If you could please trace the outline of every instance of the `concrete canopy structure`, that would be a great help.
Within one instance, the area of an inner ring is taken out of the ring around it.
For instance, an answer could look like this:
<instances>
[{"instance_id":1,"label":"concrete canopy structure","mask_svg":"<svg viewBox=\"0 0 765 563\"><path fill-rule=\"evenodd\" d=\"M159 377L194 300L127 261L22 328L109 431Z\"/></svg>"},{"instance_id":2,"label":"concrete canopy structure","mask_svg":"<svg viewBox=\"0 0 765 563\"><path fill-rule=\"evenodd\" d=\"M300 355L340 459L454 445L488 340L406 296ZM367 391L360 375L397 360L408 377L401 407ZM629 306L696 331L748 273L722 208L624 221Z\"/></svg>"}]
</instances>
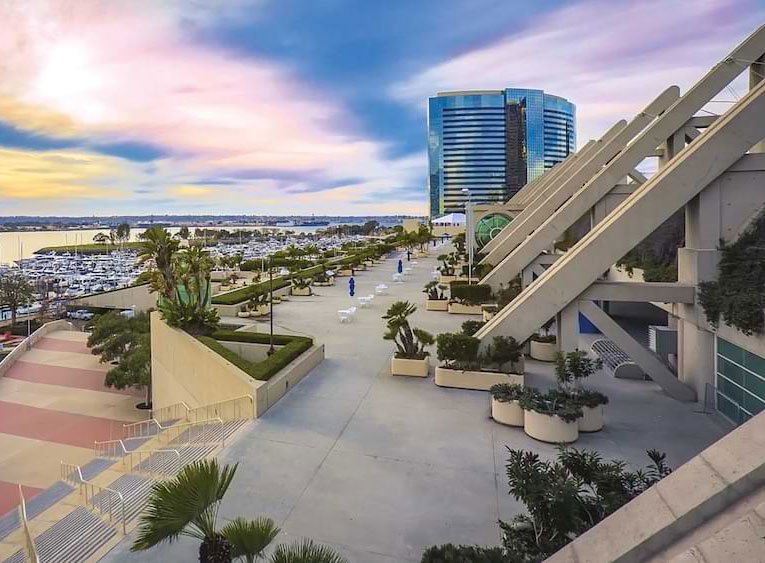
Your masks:
<instances>
[{"instance_id":1,"label":"concrete canopy structure","mask_svg":"<svg viewBox=\"0 0 765 563\"><path fill-rule=\"evenodd\" d=\"M476 334L485 344L495 335L509 335L523 342L550 319L557 318L558 342L563 351L578 348L578 321L580 311L619 346L630 348L629 356L672 396L689 401L704 396L706 385L714 385L714 337L699 334L710 330L699 306L679 301L677 295L656 286L650 296L624 281L626 292L633 291L633 300L666 303L672 326L688 325L685 345L680 341L677 366L668 365L619 330L604 311L596 306L592 287L624 256L678 210L686 211L686 248L680 250L680 281L691 286L716 276L717 242L743 230L765 203L765 194L756 188L765 181L765 161L762 154L746 154L765 137L765 83L751 80L752 88L723 115L695 115L748 66L753 77L763 75L762 57L765 52L765 26L752 34L683 95L672 85L627 124L617 124L599 142L588 144L503 206L516 215L507 227L484 248L484 263L496 266L482 281L496 288L521 274L524 291ZM589 220L589 232L564 254L554 250L554 246L574 224ZM659 171L649 180L635 169L644 159L659 156ZM692 357L699 355L709 361L702 371ZM765 344L758 341L755 347L765 356ZM697 368L692 373L684 357Z\"/></svg>"}]
</instances>

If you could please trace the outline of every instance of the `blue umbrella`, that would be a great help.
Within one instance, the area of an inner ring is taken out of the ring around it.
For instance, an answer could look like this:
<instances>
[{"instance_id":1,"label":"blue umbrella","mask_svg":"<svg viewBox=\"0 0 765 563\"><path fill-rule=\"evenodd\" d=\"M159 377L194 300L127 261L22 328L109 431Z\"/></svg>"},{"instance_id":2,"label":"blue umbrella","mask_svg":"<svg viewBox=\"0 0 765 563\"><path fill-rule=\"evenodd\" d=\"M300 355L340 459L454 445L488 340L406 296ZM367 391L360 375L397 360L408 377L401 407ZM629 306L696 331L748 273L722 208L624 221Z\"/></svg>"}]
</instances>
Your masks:
<instances>
[{"instance_id":1,"label":"blue umbrella","mask_svg":"<svg viewBox=\"0 0 765 563\"><path fill-rule=\"evenodd\" d=\"M399 258L397 270L400 275L403 271L403 263L401 259L400 260Z\"/></svg>"},{"instance_id":2,"label":"blue umbrella","mask_svg":"<svg viewBox=\"0 0 765 563\"><path fill-rule=\"evenodd\" d=\"M352 276L349 280L349 294L352 298L355 294L355 281L353 277Z\"/></svg>"}]
</instances>

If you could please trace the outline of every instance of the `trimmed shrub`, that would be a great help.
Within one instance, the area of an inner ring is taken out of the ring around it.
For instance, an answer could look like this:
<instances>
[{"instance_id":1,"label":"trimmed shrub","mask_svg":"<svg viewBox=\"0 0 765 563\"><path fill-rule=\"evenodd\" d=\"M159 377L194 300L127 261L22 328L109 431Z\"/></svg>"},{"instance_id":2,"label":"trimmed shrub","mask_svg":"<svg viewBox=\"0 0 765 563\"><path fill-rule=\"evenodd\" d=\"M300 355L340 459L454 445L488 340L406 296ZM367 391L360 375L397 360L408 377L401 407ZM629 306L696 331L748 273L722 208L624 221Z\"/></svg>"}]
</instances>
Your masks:
<instances>
[{"instance_id":1,"label":"trimmed shrub","mask_svg":"<svg viewBox=\"0 0 765 563\"><path fill-rule=\"evenodd\" d=\"M480 340L472 336L468 336L460 333L442 333L437 336L437 354L438 360L442 363L445 368L465 370L480 367L479 356L479 352Z\"/></svg>"},{"instance_id":2,"label":"trimmed shrub","mask_svg":"<svg viewBox=\"0 0 765 563\"><path fill-rule=\"evenodd\" d=\"M452 282L451 289L451 299L466 305L478 305L492 301L492 290L491 286L483 284L462 284Z\"/></svg>"}]
</instances>

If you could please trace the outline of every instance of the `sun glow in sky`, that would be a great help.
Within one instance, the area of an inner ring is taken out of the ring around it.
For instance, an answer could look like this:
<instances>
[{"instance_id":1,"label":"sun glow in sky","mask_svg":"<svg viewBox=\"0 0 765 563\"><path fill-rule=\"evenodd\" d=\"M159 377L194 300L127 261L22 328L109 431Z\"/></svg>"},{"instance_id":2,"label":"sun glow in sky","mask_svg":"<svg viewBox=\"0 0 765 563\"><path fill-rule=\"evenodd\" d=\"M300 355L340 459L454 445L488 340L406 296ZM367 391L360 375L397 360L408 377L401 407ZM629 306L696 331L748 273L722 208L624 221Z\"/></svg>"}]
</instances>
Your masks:
<instances>
[{"instance_id":1,"label":"sun glow in sky","mask_svg":"<svg viewBox=\"0 0 765 563\"><path fill-rule=\"evenodd\" d=\"M516 87L541 88L577 103L580 144L600 135L618 119L629 118L671 83L685 90L763 20L765 6L756 0L535 1L526 3L473 0L360 2L356 0L133 0L125 3L102 0L0 0L0 215L95 215L142 213L365 214L426 213L426 98L441 90Z\"/></svg>"}]
</instances>

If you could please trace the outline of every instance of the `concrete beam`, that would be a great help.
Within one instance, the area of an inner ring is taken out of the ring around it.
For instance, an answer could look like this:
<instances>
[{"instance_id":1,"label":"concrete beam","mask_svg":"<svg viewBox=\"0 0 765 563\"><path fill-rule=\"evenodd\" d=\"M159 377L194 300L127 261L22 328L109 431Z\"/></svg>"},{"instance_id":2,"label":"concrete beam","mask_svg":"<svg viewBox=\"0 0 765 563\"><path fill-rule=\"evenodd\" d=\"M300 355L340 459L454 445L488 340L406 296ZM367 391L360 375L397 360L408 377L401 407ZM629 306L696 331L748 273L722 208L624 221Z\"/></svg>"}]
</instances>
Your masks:
<instances>
[{"instance_id":1,"label":"concrete beam","mask_svg":"<svg viewBox=\"0 0 765 563\"><path fill-rule=\"evenodd\" d=\"M702 128L706 128L711 126L720 116L718 115L704 115L700 116L695 116L690 119L685 123L685 127Z\"/></svg>"},{"instance_id":2,"label":"concrete beam","mask_svg":"<svg viewBox=\"0 0 765 563\"><path fill-rule=\"evenodd\" d=\"M517 266L513 266L515 273L509 272L500 267L500 260L506 258L553 214L584 186L590 184L592 178L602 178L597 187L609 184L601 197L639 164L645 158L646 148L625 147L638 134L656 120L656 116L673 104L679 95L679 87L673 86L664 91L615 136L561 185L556 189L548 191L544 200L537 205L522 213L496 238L503 236L504 231L508 231L499 244L485 258L486 262L498 265L481 283L497 286L502 279L509 275L509 279L518 274ZM639 158L630 159L631 165L623 166L627 161L622 155L629 150L631 154L639 154ZM585 214L597 201L596 200L566 226L563 231ZM611 173L603 177L603 172L609 170L620 170L619 175L615 179ZM548 246L560 233L545 244ZM614 166L619 162L622 166ZM659 146L657 141L653 146Z\"/></svg>"},{"instance_id":3,"label":"concrete beam","mask_svg":"<svg viewBox=\"0 0 765 563\"><path fill-rule=\"evenodd\" d=\"M483 250L487 255L483 263L494 263L488 260L488 254L494 252L507 235L514 229L513 224L527 216L533 208L540 204L552 191L556 190L570 177L578 172L592 157L596 155L619 133L627 126L626 120L621 120L615 124L598 140L589 144L577 153L576 158L572 160L568 166L562 170L557 171L557 175L552 175L544 179L536 193L535 197L526 203L523 210L515 217L513 222L504 228L501 233L485 246Z\"/></svg>"},{"instance_id":4,"label":"concrete beam","mask_svg":"<svg viewBox=\"0 0 765 563\"><path fill-rule=\"evenodd\" d=\"M600 308L591 301L580 300L578 304L580 312L600 330L605 336L611 340L624 352L670 396L680 401L696 401L696 392L680 382L672 371L656 356L640 344Z\"/></svg>"},{"instance_id":5,"label":"concrete beam","mask_svg":"<svg viewBox=\"0 0 765 563\"><path fill-rule=\"evenodd\" d=\"M681 152L666 166L632 194L604 220L599 223L547 271L545 275L530 286L479 330L476 336L486 343L488 337L503 334L523 342L545 322L576 298L617 261L742 157L751 147L765 136L765 81L752 90L748 93L696 141ZM765 26L759 36L765 50ZM727 74L726 62L716 68L724 68Z\"/></svg>"},{"instance_id":6,"label":"concrete beam","mask_svg":"<svg viewBox=\"0 0 765 563\"><path fill-rule=\"evenodd\" d=\"M694 303L695 291L695 286L673 282L634 282L612 281L596 281L581 294L578 298L594 301L652 302L675 303L685 303L690 304Z\"/></svg>"}]
</instances>

